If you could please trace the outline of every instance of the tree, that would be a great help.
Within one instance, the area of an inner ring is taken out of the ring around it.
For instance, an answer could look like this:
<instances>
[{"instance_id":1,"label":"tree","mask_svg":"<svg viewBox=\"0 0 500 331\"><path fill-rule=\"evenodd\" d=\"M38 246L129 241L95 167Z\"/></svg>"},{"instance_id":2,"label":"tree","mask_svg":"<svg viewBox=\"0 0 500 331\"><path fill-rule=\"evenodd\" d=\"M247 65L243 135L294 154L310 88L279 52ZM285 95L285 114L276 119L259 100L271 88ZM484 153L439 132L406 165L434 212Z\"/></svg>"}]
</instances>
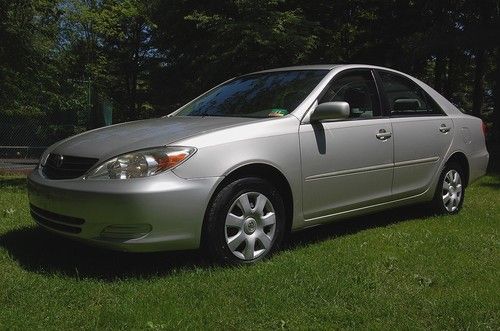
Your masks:
<instances>
[{"instance_id":1,"label":"tree","mask_svg":"<svg viewBox=\"0 0 500 331\"><path fill-rule=\"evenodd\" d=\"M115 122L162 115L170 112L194 96L232 76L268 68L301 64L357 62L389 66L414 75L433 86L460 108L488 121L494 117L496 131L500 132L500 73L499 64L500 0L419 0L407 1L401 0L379 1L355 0L307 1L301 0L218 0L201 2L193 0L11 0L0 0L0 114L5 118L37 119L50 124L39 133L49 141L83 130L103 125L101 104L112 102Z\"/></svg>"}]
</instances>

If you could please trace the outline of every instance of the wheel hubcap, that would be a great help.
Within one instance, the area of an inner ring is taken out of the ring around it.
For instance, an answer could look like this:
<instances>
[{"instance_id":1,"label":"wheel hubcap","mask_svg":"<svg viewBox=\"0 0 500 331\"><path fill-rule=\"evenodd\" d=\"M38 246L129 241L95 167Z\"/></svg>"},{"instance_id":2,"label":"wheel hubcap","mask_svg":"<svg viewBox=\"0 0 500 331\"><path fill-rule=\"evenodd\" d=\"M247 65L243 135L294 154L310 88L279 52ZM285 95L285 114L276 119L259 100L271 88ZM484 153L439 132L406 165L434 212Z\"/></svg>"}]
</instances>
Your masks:
<instances>
[{"instance_id":1,"label":"wheel hubcap","mask_svg":"<svg viewBox=\"0 0 500 331\"><path fill-rule=\"evenodd\" d=\"M461 201L462 197L462 185L460 175L456 170L452 169L446 173L443 180L442 197L444 206L448 212L453 212L457 210Z\"/></svg>"},{"instance_id":2,"label":"wheel hubcap","mask_svg":"<svg viewBox=\"0 0 500 331\"><path fill-rule=\"evenodd\" d=\"M226 243L233 254L240 259L245 260L255 259L270 249L274 238L276 226L276 215L272 203L264 194L256 192L249 192L241 195L233 202L226 217L225 226L225 233Z\"/></svg>"},{"instance_id":3,"label":"wheel hubcap","mask_svg":"<svg viewBox=\"0 0 500 331\"><path fill-rule=\"evenodd\" d=\"M253 218L249 218L245 220L244 225L244 230L246 234L250 235L254 233L256 229L257 225L255 220Z\"/></svg>"}]
</instances>

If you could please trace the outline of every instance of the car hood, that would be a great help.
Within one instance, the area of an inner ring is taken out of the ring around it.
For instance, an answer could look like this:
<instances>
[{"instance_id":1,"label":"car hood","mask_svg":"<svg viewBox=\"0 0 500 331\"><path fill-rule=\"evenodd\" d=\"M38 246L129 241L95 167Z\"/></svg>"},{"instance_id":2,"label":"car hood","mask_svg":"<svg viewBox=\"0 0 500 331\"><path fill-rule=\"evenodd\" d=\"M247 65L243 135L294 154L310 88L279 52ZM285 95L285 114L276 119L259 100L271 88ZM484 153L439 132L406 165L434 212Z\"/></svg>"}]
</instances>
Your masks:
<instances>
[{"instance_id":1,"label":"car hood","mask_svg":"<svg viewBox=\"0 0 500 331\"><path fill-rule=\"evenodd\" d=\"M147 148L161 146L171 144L177 141L202 133L241 124L262 120L262 119L234 117L208 117L187 116L183 117L168 117L130 122L114 125L93 130L68 138L54 145L51 149L51 153L66 155L104 159L132 151Z\"/></svg>"}]
</instances>

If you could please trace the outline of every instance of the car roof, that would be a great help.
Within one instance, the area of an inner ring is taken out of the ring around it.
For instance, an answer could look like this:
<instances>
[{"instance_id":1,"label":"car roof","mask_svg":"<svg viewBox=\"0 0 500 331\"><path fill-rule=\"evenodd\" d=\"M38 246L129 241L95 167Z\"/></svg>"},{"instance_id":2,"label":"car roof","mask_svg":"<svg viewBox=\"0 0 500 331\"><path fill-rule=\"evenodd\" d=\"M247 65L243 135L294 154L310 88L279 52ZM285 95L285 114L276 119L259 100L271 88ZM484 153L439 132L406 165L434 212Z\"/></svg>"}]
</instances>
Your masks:
<instances>
[{"instance_id":1,"label":"car roof","mask_svg":"<svg viewBox=\"0 0 500 331\"><path fill-rule=\"evenodd\" d=\"M275 68L263 70L246 74L247 75L255 74L260 73L275 72L286 71L309 70L326 70L330 71L334 69L341 69L343 68L348 69L357 68L378 69L387 70L396 72L401 73L393 69L373 65L365 64L315 64L313 65L306 65L283 67Z\"/></svg>"},{"instance_id":2,"label":"car roof","mask_svg":"<svg viewBox=\"0 0 500 331\"><path fill-rule=\"evenodd\" d=\"M317 64L315 65L308 65L294 66L275 68L259 71L253 73L257 73L274 72L279 71L285 71L306 70L330 70L338 66L339 65L331 64Z\"/></svg>"}]
</instances>

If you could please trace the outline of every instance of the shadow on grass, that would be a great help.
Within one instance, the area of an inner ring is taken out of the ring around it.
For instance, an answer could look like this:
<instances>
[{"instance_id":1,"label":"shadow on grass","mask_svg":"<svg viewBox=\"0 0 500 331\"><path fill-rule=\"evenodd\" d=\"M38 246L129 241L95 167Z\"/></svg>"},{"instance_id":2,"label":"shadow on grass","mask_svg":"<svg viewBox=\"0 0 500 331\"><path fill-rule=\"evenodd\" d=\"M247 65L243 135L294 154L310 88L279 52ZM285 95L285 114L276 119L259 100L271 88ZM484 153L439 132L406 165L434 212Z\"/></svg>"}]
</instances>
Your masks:
<instances>
[{"instance_id":1,"label":"shadow on grass","mask_svg":"<svg viewBox=\"0 0 500 331\"><path fill-rule=\"evenodd\" d=\"M369 214L363 216L325 224L302 230L291 234L290 239L287 244L287 247L292 249L298 247L307 245L338 237L349 235L373 228L383 227L407 221L413 221L422 220L433 215L432 209L425 205L411 205L373 214Z\"/></svg>"},{"instance_id":2,"label":"shadow on grass","mask_svg":"<svg viewBox=\"0 0 500 331\"><path fill-rule=\"evenodd\" d=\"M479 185L483 187L489 188L497 190L500 190L500 171L496 170L498 171L491 171L487 174L493 178L493 180L485 181L481 182Z\"/></svg>"},{"instance_id":3,"label":"shadow on grass","mask_svg":"<svg viewBox=\"0 0 500 331\"><path fill-rule=\"evenodd\" d=\"M27 186L27 181L26 177L19 177L15 176L17 177L4 177L0 179L0 189L6 188L8 187L18 189L23 189Z\"/></svg>"},{"instance_id":4,"label":"shadow on grass","mask_svg":"<svg viewBox=\"0 0 500 331\"><path fill-rule=\"evenodd\" d=\"M493 189L500 190L500 182L495 182L497 183L481 183L480 185L483 187L491 188Z\"/></svg>"},{"instance_id":5,"label":"shadow on grass","mask_svg":"<svg viewBox=\"0 0 500 331\"><path fill-rule=\"evenodd\" d=\"M31 272L44 273L55 273L82 279L87 278L111 281L130 277L143 278L170 275L181 269L209 268L211 264L203 258L199 252L193 251L158 253L125 253L96 248L55 235L36 227L26 227L8 232L0 236L0 244L21 267ZM425 205L403 207L383 212L318 226L300 231L291 235L284 248L293 250L303 246L334 238L352 234L372 228L385 226L411 220L421 220L432 215L430 211ZM21 190L25 185L25 178L5 178L0 181L0 187L17 187ZM481 183L479 185L500 189L500 172L491 174L496 180Z\"/></svg>"},{"instance_id":6,"label":"shadow on grass","mask_svg":"<svg viewBox=\"0 0 500 331\"><path fill-rule=\"evenodd\" d=\"M24 269L32 272L43 273L55 273L80 279L89 278L110 281L131 277L138 278L146 278L169 275L181 269L186 270L200 268L208 268L212 265L205 260L200 252L196 251L169 252L163 253L131 253L117 252L93 247L55 235L37 227L27 227L15 230L0 236L0 247L5 248L13 259ZM408 220L413 220L429 216L429 212L420 206L390 211L315 227L292 234L284 249L293 249L316 242L354 233L371 228L383 226Z\"/></svg>"},{"instance_id":7,"label":"shadow on grass","mask_svg":"<svg viewBox=\"0 0 500 331\"><path fill-rule=\"evenodd\" d=\"M179 269L187 269L199 267L207 267L208 263L195 251L152 253L128 253L109 250L94 247L53 234L38 227L34 226L10 231L0 237L0 246L6 249L11 257L25 270L40 273L55 273L77 278L91 278L111 281L131 277L146 278L170 274Z\"/></svg>"}]
</instances>

